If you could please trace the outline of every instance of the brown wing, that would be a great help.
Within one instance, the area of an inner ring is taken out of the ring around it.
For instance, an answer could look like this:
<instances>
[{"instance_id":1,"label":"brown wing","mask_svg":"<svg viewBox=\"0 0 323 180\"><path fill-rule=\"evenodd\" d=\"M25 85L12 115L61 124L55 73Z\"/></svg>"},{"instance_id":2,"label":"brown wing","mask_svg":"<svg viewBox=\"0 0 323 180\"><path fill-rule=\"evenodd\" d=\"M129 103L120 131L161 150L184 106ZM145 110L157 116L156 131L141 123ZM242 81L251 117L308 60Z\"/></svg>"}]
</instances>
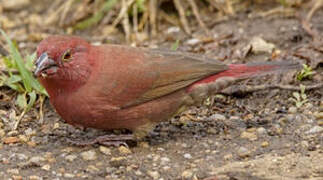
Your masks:
<instances>
[{"instance_id":1,"label":"brown wing","mask_svg":"<svg viewBox=\"0 0 323 180\"><path fill-rule=\"evenodd\" d=\"M150 88L146 91L138 98L136 100L126 104L123 108L143 103L166 95L188 86L193 83L210 75L223 71L227 69L227 65L213 59L211 59L198 55L187 53L171 51L155 50L145 50L145 54L150 68L154 70L157 77Z\"/></svg>"}]
</instances>

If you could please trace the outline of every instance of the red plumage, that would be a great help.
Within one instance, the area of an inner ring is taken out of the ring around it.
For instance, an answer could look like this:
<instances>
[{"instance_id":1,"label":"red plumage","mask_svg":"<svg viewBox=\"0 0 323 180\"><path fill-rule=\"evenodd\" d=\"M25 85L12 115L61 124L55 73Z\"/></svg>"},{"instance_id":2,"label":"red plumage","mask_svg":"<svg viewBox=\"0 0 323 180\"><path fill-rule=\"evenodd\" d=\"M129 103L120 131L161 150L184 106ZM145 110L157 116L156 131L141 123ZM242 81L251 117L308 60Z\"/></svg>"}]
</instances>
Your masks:
<instances>
[{"instance_id":1,"label":"red plumage","mask_svg":"<svg viewBox=\"0 0 323 180\"><path fill-rule=\"evenodd\" d=\"M116 129L125 128L136 131L148 131L154 124L166 120L185 107L201 101L209 95L220 91L234 81L281 70L295 69L300 66L296 63L283 62L256 64L235 64L227 65L215 60L192 54L170 51L153 50L116 45L109 45L93 46L78 37L70 36L51 36L40 43L37 49L37 54L39 58L36 63L36 69L35 73L50 95L50 100L60 116L70 124L101 129Z\"/></svg>"}]
</instances>

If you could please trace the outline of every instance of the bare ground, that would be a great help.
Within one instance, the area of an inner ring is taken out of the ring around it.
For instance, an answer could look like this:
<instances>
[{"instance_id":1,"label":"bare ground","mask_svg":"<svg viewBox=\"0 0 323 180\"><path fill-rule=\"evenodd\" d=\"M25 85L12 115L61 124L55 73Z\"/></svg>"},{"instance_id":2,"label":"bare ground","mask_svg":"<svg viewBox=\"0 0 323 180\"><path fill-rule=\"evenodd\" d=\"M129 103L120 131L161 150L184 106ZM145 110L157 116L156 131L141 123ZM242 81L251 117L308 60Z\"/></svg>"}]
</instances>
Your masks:
<instances>
[{"instance_id":1,"label":"bare ground","mask_svg":"<svg viewBox=\"0 0 323 180\"><path fill-rule=\"evenodd\" d=\"M0 179L165 179L220 179L243 180L248 179L259 180L280 179L309 179L316 180L323 179L323 97L323 89L306 91L309 101L297 109L291 99L293 90L269 89L248 93L236 93L228 95L216 95L213 103L200 107L193 107L183 114L157 126L154 132L142 142L130 143L130 149L123 147L118 148L101 146L79 147L73 146L67 143L66 138L92 138L104 132L91 129L81 130L66 124L57 116L47 100L45 104L45 118L43 124L39 124L36 113L30 113L25 116L17 131L10 131L4 122L0 123L0 136L2 140L0 147ZM211 41L201 41L203 33L196 29L193 38L185 36L181 31L174 27L161 31L158 38L143 42L141 46L170 48L176 39L181 39L180 50L199 53L228 62L245 62L268 59L273 55L266 53L243 55L253 37L259 37L275 45L280 51L279 56L289 57L304 63L312 64L316 73L313 78L302 82L308 86L322 82L323 78L322 67L322 51L313 53L309 46L312 40L302 28L298 19L294 16L288 17L284 15L265 17L251 17L246 13L241 13L235 18L215 24L210 27L211 32L216 38ZM267 83L285 83L298 87L299 83L291 76L296 73L291 71L290 75L280 76L267 76L243 83L239 85L257 85ZM322 10L311 21L319 31L323 31ZM0 107L3 118L8 118L12 112L8 107L8 101L3 100ZM27 45L19 45L33 51L38 41ZM83 32L78 34L87 37L94 35L89 32ZM309 58L291 56L296 52ZM91 42L103 42L103 39L96 39ZM122 39L114 38L116 42L123 42Z\"/></svg>"}]
</instances>

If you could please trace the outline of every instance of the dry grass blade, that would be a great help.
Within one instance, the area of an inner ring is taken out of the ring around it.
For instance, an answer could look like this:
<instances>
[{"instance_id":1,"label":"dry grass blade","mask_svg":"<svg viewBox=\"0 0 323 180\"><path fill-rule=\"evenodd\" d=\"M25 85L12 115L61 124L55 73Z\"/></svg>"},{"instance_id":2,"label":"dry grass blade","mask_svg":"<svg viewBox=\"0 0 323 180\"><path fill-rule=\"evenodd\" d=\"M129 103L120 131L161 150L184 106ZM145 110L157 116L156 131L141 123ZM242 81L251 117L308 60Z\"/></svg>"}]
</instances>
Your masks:
<instances>
[{"instance_id":1,"label":"dry grass blade","mask_svg":"<svg viewBox=\"0 0 323 180\"><path fill-rule=\"evenodd\" d=\"M323 6L323 0L315 0L315 2L313 6L309 12L308 13L306 19L306 21L310 21L315 12Z\"/></svg>"},{"instance_id":2,"label":"dry grass blade","mask_svg":"<svg viewBox=\"0 0 323 180\"><path fill-rule=\"evenodd\" d=\"M60 19L59 25L62 26L63 26L65 18L66 18L67 14L70 9L70 8L72 5L74 1L75 0L70 0L66 1L66 2L63 7L64 7L62 11L62 13Z\"/></svg>"},{"instance_id":3,"label":"dry grass blade","mask_svg":"<svg viewBox=\"0 0 323 180\"><path fill-rule=\"evenodd\" d=\"M183 6L182 5L180 0L173 0L175 6L179 14L181 23L184 29L184 30L187 34L191 34L191 29L189 27L185 14L185 10Z\"/></svg>"},{"instance_id":4,"label":"dry grass blade","mask_svg":"<svg viewBox=\"0 0 323 180\"><path fill-rule=\"evenodd\" d=\"M199 24L208 35L209 33L209 31L205 24L201 19L198 9L198 8L194 0L188 0L189 3L193 11L193 13L197 20Z\"/></svg>"},{"instance_id":5,"label":"dry grass blade","mask_svg":"<svg viewBox=\"0 0 323 180\"><path fill-rule=\"evenodd\" d=\"M248 86L243 86L245 85L239 86L232 86L227 88L222 91L221 92L221 93L229 95L238 93L239 94L244 94L253 92L260 91L268 89L280 89L296 91L300 91L302 89L298 86L287 85L279 84L272 84L270 85L266 85ZM306 90L311 90L323 88L323 83L317 83L317 84L306 86Z\"/></svg>"},{"instance_id":6,"label":"dry grass blade","mask_svg":"<svg viewBox=\"0 0 323 180\"><path fill-rule=\"evenodd\" d=\"M127 12L127 11L131 5L136 1L134 0L128 0L128 1L122 4L122 7L117 17L113 22L112 24L112 28L114 28L117 24L121 23L120 22Z\"/></svg>"},{"instance_id":7,"label":"dry grass blade","mask_svg":"<svg viewBox=\"0 0 323 180\"><path fill-rule=\"evenodd\" d=\"M131 31L130 26L128 13L125 13L122 20L122 23L126 38L126 41L129 42L130 40L130 35ZM126 0L122 0L122 5L123 7L126 6Z\"/></svg>"},{"instance_id":8,"label":"dry grass blade","mask_svg":"<svg viewBox=\"0 0 323 180\"><path fill-rule=\"evenodd\" d=\"M149 16L151 28L151 33L154 38L157 34L157 21L156 23L157 15L157 0L150 0L149 3Z\"/></svg>"}]
</instances>

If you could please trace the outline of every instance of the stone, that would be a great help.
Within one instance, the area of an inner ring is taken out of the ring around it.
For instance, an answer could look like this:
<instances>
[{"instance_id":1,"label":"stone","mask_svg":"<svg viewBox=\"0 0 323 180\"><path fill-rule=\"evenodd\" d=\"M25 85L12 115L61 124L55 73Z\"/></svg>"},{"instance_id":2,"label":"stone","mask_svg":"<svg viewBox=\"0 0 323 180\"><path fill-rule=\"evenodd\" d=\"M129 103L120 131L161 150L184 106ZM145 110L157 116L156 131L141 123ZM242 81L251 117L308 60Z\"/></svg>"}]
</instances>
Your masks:
<instances>
[{"instance_id":1,"label":"stone","mask_svg":"<svg viewBox=\"0 0 323 180\"><path fill-rule=\"evenodd\" d=\"M76 155L68 155L64 158L67 160L71 162L75 160L77 157Z\"/></svg>"},{"instance_id":2,"label":"stone","mask_svg":"<svg viewBox=\"0 0 323 180\"><path fill-rule=\"evenodd\" d=\"M95 151L94 150L91 150L83 152L82 151L81 155L83 159L89 161L98 159L97 158L97 156Z\"/></svg>"},{"instance_id":3,"label":"stone","mask_svg":"<svg viewBox=\"0 0 323 180\"><path fill-rule=\"evenodd\" d=\"M168 157L167 157L163 157L160 159L162 163L166 164L171 161L170 160Z\"/></svg>"},{"instance_id":4,"label":"stone","mask_svg":"<svg viewBox=\"0 0 323 180\"><path fill-rule=\"evenodd\" d=\"M259 135L266 135L267 134L267 130L265 128L261 127L258 127L260 128L256 128L258 129L256 130Z\"/></svg>"},{"instance_id":5,"label":"stone","mask_svg":"<svg viewBox=\"0 0 323 180\"><path fill-rule=\"evenodd\" d=\"M40 156L33 156L35 157L32 157L29 159L29 163L39 164L40 163L46 160L44 159L46 158L44 158Z\"/></svg>"},{"instance_id":6,"label":"stone","mask_svg":"<svg viewBox=\"0 0 323 180\"><path fill-rule=\"evenodd\" d=\"M157 180L160 176L159 172L157 171L148 171L147 174L155 180Z\"/></svg>"},{"instance_id":7,"label":"stone","mask_svg":"<svg viewBox=\"0 0 323 180\"><path fill-rule=\"evenodd\" d=\"M120 146L118 149L120 153L125 155L126 154L131 154L132 153L130 149L129 148L124 146Z\"/></svg>"},{"instance_id":8,"label":"stone","mask_svg":"<svg viewBox=\"0 0 323 180\"><path fill-rule=\"evenodd\" d=\"M247 148L243 147L240 147L237 152L239 156L239 157L244 158L248 157L248 155L249 157L251 153Z\"/></svg>"},{"instance_id":9,"label":"stone","mask_svg":"<svg viewBox=\"0 0 323 180\"><path fill-rule=\"evenodd\" d=\"M99 148L100 152L106 155L111 155L111 150L108 148L104 146L100 146Z\"/></svg>"},{"instance_id":10,"label":"stone","mask_svg":"<svg viewBox=\"0 0 323 180\"><path fill-rule=\"evenodd\" d=\"M315 126L309 130L304 133L307 134L312 134L319 133L323 132L323 127L317 126Z\"/></svg>"},{"instance_id":11,"label":"stone","mask_svg":"<svg viewBox=\"0 0 323 180\"><path fill-rule=\"evenodd\" d=\"M289 108L288 111L289 113L294 114L298 112L296 111L298 111L296 107L293 106Z\"/></svg>"},{"instance_id":12,"label":"stone","mask_svg":"<svg viewBox=\"0 0 323 180\"><path fill-rule=\"evenodd\" d=\"M49 169L52 167L48 164L44 165L40 168L47 171L51 170Z\"/></svg>"},{"instance_id":13,"label":"stone","mask_svg":"<svg viewBox=\"0 0 323 180\"><path fill-rule=\"evenodd\" d=\"M314 113L314 115L317 120L322 119L323 119L323 112L316 112L318 113Z\"/></svg>"},{"instance_id":14,"label":"stone","mask_svg":"<svg viewBox=\"0 0 323 180\"><path fill-rule=\"evenodd\" d=\"M191 154L187 153L185 153L184 156L185 159L192 159L192 158Z\"/></svg>"},{"instance_id":15,"label":"stone","mask_svg":"<svg viewBox=\"0 0 323 180\"><path fill-rule=\"evenodd\" d=\"M250 44L252 47L252 52L254 52L256 54L265 52L268 53L272 53L275 47L275 45L271 43L266 42L265 40L260 37L253 37L250 43Z\"/></svg>"},{"instance_id":16,"label":"stone","mask_svg":"<svg viewBox=\"0 0 323 180\"><path fill-rule=\"evenodd\" d=\"M64 177L67 178L74 178L76 176L74 174L68 173L64 173Z\"/></svg>"},{"instance_id":17,"label":"stone","mask_svg":"<svg viewBox=\"0 0 323 180\"><path fill-rule=\"evenodd\" d=\"M261 146L264 147L268 147L269 146L269 142L267 141L263 141L265 142L262 142Z\"/></svg>"},{"instance_id":18,"label":"stone","mask_svg":"<svg viewBox=\"0 0 323 180\"><path fill-rule=\"evenodd\" d=\"M183 171L181 175L183 179L191 179L193 175L193 172L190 170L187 170Z\"/></svg>"},{"instance_id":19,"label":"stone","mask_svg":"<svg viewBox=\"0 0 323 180\"><path fill-rule=\"evenodd\" d=\"M255 133L252 133L250 132L245 131L241 133L240 137L245 139L249 139L247 140L253 141L257 140L258 137L257 136Z\"/></svg>"},{"instance_id":20,"label":"stone","mask_svg":"<svg viewBox=\"0 0 323 180\"><path fill-rule=\"evenodd\" d=\"M222 121L226 120L226 117L224 115L218 114L214 114L209 117L209 118L213 120L218 120Z\"/></svg>"},{"instance_id":21,"label":"stone","mask_svg":"<svg viewBox=\"0 0 323 180\"><path fill-rule=\"evenodd\" d=\"M111 157L110 164L111 166L116 167L125 166L126 164L126 157L113 157L112 159Z\"/></svg>"},{"instance_id":22,"label":"stone","mask_svg":"<svg viewBox=\"0 0 323 180\"><path fill-rule=\"evenodd\" d=\"M11 144L20 142L20 139L17 137L5 137L7 138L3 138L2 140L4 144Z\"/></svg>"}]
</instances>

